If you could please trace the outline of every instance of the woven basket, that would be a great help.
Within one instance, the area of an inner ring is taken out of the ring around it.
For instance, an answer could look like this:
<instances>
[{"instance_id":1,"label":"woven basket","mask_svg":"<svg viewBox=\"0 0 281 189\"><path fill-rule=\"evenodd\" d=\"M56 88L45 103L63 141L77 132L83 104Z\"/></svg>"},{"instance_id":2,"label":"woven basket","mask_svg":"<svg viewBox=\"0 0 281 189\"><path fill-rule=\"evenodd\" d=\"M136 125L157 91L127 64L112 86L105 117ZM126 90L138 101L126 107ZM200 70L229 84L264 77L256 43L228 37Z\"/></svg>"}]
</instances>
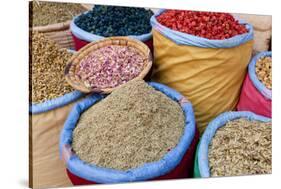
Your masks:
<instances>
[{"instance_id":1,"label":"woven basket","mask_svg":"<svg viewBox=\"0 0 281 189\"><path fill-rule=\"evenodd\" d=\"M121 86L118 86L113 88L95 89L90 88L86 86L85 85L82 80L78 77L76 73L79 67L79 65L80 61L94 51L98 49L106 46L113 45L130 46L136 48L144 58L144 68L140 74L135 78L133 79L143 79L149 72L152 66L152 57L151 53L149 49L145 44L140 41L127 37L110 37L94 42L90 43L81 49L74 55L72 57L66 67L65 72L65 77L67 81L71 86L77 90L87 93L93 92L97 92L106 94L110 93L115 89Z\"/></svg>"},{"instance_id":2,"label":"woven basket","mask_svg":"<svg viewBox=\"0 0 281 189\"><path fill-rule=\"evenodd\" d=\"M74 43L71 34L70 30L70 26L71 20L69 20L65 22L52 24L44 26L40 26L32 27L32 31L37 31L43 33L51 40L56 42L61 48L74 49ZM85 11L92 9L90 4L81 4L82 7L85 8Z\"/></svg>"}]
</instances>

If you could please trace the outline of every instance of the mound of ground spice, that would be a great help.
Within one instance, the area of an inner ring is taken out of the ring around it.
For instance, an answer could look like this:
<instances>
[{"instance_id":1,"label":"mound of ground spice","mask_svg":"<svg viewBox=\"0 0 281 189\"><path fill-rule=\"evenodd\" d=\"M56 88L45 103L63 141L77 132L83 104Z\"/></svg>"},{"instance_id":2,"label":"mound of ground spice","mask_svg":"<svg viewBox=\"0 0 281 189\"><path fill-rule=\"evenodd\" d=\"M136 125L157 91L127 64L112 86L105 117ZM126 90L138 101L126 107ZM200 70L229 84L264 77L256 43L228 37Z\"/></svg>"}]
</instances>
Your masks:
<instances>
[{"instance_id":1,"label":"mound of ground spice","mask_svg":"<svg viewBox=\"0 0 281 189\"><path fill-rule=\"evenodd\" d=\"M32 32L30 38L30 42L29 53L31 61L29 65L29 78L31 79L30 84L31 93L31 97L30 101L33 103L39 103L55 98L59 97L74 90L65 80L64 75L64 70L68 60L73 55L65 49L60 49L56 43L48 39L41 33L36 32Z\"/></svg>"},{"instance_id":2,"label":"mound of ground spice","mask_svg":"<svg viewBox=\"0 0 281 189\"><path fill-rule=\"evenodd\" d=\"M73 137L72 148L79 158L86 162L102 167L111 168L121 170L126 170L140 166L145 163L159 160L170 150L176 146L183 133L185 123L183 111L178 103L172 100L162 93L157 91L142 80L132 80L117 89L104 99L91 107L83 113L73 133Z\"/></svg>"},{"instance_id":3,"label":"mound of ground spice","mask_svg":"<svg viewBox=\"0 0 281 189\"><path fill-rule=\"evenodd\" d=\"M272 167L272 157L271 122L266 123L257 121L250 121L246 119L242 118L232 121L228 122L226 125L217 130L215 135L209 148L209 161L211 176L237 176L255 174L267 174L271 173Z\"/></svg>"},{"instance_id":4,"label":"mound of ground spice","mask_svg":"<svg viewBox=\"0 0 281 189\"><path fill-rule=\"evenodd\" d=\"M87 87L103 89L106 88L112 88L123 84L136 77L140 74L143 69L144 65L144 59L142 55L138 51L136 48L128 46L113 45L109 45L98 49L81 60L77 74L80 77Z\"/></svg>"},{"instance_id":5,"label":"mound of ground spice","mask_svg":"<svg viewBox=\"0 0 281 189\"><path fill-rule=\"evenodd\" d=\"M75 16L87 10L84 7L79 4L71 3L66 3L50 2L40 1L34 0L36 1L30 2L30 19L32 19L32 26L46 26L44 25L59 23L64 22L70 20Z\"/></svg>"}]
</instances>

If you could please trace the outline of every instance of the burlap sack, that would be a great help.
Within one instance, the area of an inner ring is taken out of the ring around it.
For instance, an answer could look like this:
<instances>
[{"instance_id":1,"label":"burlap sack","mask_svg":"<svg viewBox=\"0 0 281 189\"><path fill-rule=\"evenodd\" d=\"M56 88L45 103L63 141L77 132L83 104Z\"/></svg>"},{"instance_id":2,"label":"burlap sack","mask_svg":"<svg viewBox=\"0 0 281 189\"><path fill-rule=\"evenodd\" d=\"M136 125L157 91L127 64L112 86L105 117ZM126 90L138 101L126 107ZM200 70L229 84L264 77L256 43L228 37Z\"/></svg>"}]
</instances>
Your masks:
<instances>
[{"instance_id":1,"label":"burlap sack","mask_svg":"<svg viewBox=\"0 0 281 189\"><path fill-rule=\"evenodd\" d=\"M65 106L49 111L39 114L34 115L30 115L30 155L30 187L36 188L63 187L70 186L72 185L67 176L64 165L59 156L59 138L60 132L67 117L74 103L72 103Z\"/></svg>"}]
</instances>

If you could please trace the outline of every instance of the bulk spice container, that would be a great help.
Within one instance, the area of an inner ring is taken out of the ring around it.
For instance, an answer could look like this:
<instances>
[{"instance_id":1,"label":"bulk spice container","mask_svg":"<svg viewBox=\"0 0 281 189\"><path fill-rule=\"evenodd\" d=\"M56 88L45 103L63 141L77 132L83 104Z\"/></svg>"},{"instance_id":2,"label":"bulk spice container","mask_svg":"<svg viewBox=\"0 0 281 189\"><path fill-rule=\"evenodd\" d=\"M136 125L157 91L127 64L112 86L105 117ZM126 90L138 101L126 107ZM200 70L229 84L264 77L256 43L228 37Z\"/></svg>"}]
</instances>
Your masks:
<instances>
[{"instance_id":1,"label":"bulk spice container","mask_svg":"<svg viewBox=\"0 0 281 189\"><path fill-rule=\"evenodd\" d=\"M230 176L240 175L255 174L271 173L271 119L263 116L257 115L251 112L227 112L220 115L209 123L199 142L196 153L194 171L194 177ZM213 144L213 140L217 137L220 135L216 144ZM243 124L243 122L249 125L237 125L239 122ZM229 131L225 130L221 130L228 126ZM231 126L235 121L239 121L235 125Z\"/></svg>"},{"instance_id":2,"label":"bulk spice container","mask_svg":"<svg viewBox=\"0 0 281 189\"><path fill-rule=\"evenodd\" d=\"M194 152L199 135L196 129L193 111L191 103L185 99L182 95L167 86L153 82L147 83L158 91L164 94L172 100L179 103L184 113L185 123L183 134L176 146L165 154L163 158L158 161L147 163L137 167L126 170L121 170L96 166L95 164L90 164L80 159L76 153L72 149L73 137L73 133L76 127L80 122L81 116L85 119L82 114L89 108L100 101L106 100L110 95L104 99L100 94L94 94L85 99L74 106L66 121L60 137L60 151L61 157L64 161L66 166L68 175L73 184L77 185L82 184L109 183L115 183L139 181L150 180L181 178L191 177L192 175ZM111 95L115 92L122 89L120 88L114 91ZM123 86L128 86L129 82Z\"/></svg>"},{"instance_id":3,"label":"bulk spice container","mask_svg":"<svg viewBox=\"0 0 281 189\"><path fill-rule=\"evenodd\" d=\"M89 44L84 47L70 59L65 71L65 77L67 81L73 88L86 93L92 92L103 93L110 93L119 86L133 79L149 79L151 67L152 67L152 56L148 47L143 43L137 40L127 37L109 37Z\"/></svg>"},{"instance_id":4,"label":"bulk spice container","mask_svg":"<svg viewBox=\"0 0 281 189\"><path fill-rule=\"evenodd\" d=\"M243 79L246 73L246 69L251 57L253 42L253 29L250 24L240 21L236 21L230 14L224 13L197 12L193 11L161 10L150 19L153 29L154 63L154 72L152 76L152 80L168 85L178 91L190 100L194 106L197 125L201 134L202 134L208 122L216 116L225 111L230 111L235 109L239 99L240 89L242 87Z\"/></svg>"},{"instance_id":5,"label":"bulk spice container","mask_svg":"<svg viewBox=\"0 0 281 189\"><path fill-rule=\"evenodd\" d=\"M50 2L38 1L33 1L29 3L30 17L30 28L32 28L32 31L36 31L44 33L48 37L52 40L56 42L61 48L69 48L73 49L74 46L69 28L71 20L74 16L89 9L81 4L65 3Z\"/></svg>"},{"instance_id":6,"label":"bulk spice container","mask_svg":"<svg viewBox=\"0 0 281 189\"><path fill-rule=\"evenodd\" d=\"M73 90L70 86L64 85L64 67L71 55L66 49L60 49L56 44L45 37L43 33L33 32L30 36L30 61L29 65L30 71L30 101L29 114L30 124L29 128L30 136L30 158L31 172L33 177L30 181L30 186L36 187L56 187L69 186L69 181L67 177L64 173L64 168L59 159L59 154L57 147L59 140L59 133L68 114L75 101L79 100L83 95L81 92Z\"/></svg>"},{"instance_id":7,"label":"bulk spice container","mask_svg":"<svg viewBox=\"0 0 281 189\"><path fill-rule=\"evenodd\" d=\"M91 42L96 41L105 37L122 36L127 36L141 41L148 45L151 50L153 49L151 27L149 21L150 17L154 14L152 11L140 8L109 6L95 5L92 10L86 12L78 16L74 17L70 25L71 31L75 45L75 49L78 50L87 44Z\"/></svg>"},{"instance_id":8,"label":"bulk spice container","mask_svg":"<svg viewBox=\"0 0 281 189\"><path fill-rule=\"evenodd\" d=\"M271 61L272 53L268 51L260 53L253 57L248 67L248 72L244 81L243 87L240 95L240 99L237 108L240 111L251 111L258 114L263 115L267 117L272 117L272 101L271 78L271 66L272 62Z\"/></svg>"}]
</instances>

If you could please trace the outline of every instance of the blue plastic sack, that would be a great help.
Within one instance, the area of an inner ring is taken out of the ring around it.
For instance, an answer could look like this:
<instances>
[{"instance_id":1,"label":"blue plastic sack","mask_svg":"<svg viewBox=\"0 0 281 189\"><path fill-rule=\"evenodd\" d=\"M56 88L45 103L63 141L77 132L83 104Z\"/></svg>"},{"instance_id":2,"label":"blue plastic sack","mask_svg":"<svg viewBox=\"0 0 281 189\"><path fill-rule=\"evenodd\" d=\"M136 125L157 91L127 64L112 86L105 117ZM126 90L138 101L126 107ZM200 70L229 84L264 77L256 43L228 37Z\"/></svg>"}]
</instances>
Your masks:
<instances>
[{"instance_id":1,"label":"blue plastic sack","mask_svg":"<svg viewBox=\"0 0 281 189\"><path fill-rule=\"evenodd\" d=\"M232 37L227 39L221 40L212 40L197 36L192 35L185 33L173 30L161 24L157 21L156 17L163 13L166 9L162 9L152 16L150 21L153 28L154 29L159 32L164 36L176 43L176 44L181 45L186 45L199 47L206 48L230 48L241 45L242 44L253 39L253 26L247 23L242 20L238 20L240 24L245 24L245 26L248 30L248 33L243 34Z\"/></svg>"},{"instance_id":2,"label":"blue plastic sack","mask_svg":"<svg viewBox=\"0 0 281 189\"><path fill-rule=\"evenodd\" d=\"M171 171L179 164L187 150L191 144L193 139L195 135L195 119L192 106L190 102L188 101L183 102L181 101L184 97L180 94L172 89L164 85L150 81L149 85L162 92L175 101L181 102L181 105L185 115L185 120L186 124L185 126L184 133L176 147L167 153L161 160L154 162L147 163L139 167L125 171L113 169L99 167L82 161L79 157L72 152L67 159L66 162L67 169L72 173L82 178L93 182L100 183L115 183L137 181L141 181L151 179L165 174ZM61 132L60 141L60 151L62 160L64 155L63 152L65 146L71 146L72 140L72 133L80 117L83 112L103 98L104 97L98 94L93 94L93 95L76 104L73 108L67 119Z\"/></svg>"},{"instance_id":3,"label":"blue plastic sack","mask_svg":"<svg viewBox=\"0 0 281 189\"><path fill-rule=\"evenodd\" d=\"M72 92L71 92L59 97L40 103L31 103L29 106L29 112L33 114L37 114L49 111L54 109L59 108L77 100L83 96L84 96L84 94L76 90ZM68 52L75 53L77 52L69 49L68 48Z\"/></svg>"},{"instance_id":4,"label":"blue plastic sack","mask_svg":"<svg viewBox=\"0 0 281 189\"><path fill-rule=\"evenodd\" d=\"M79 15L74 17L70 24L70 29L73 35L82 40L87 41L85 42L90 42L97 41L104 38L103 36L96 35L86 31L78 27L74 22L77 17L79 17ZM139 40L143 42L147 41L152 38L152 32L149 33L140 35L130 35L126 37L128 37ZM87 11L81 14L85 14L90 11Z\"/></svg>"},{"instance_id":5,"label":"blue plastic sack","mask_svg":"<svg viewBox=\"0 0 281 189\"><path fill-rule=\"evenodd\" d=\"M261 52L254 56L249 65L248 66L248 71L250 79L256 88L262 95L268 99L272 100L272 91L265 86L258 78L256 74L256 62L262 57L272 57L272 52L270 51L263 51L265 52Z\"/></svg>"},{"instance_id":6,"label":"blue plastic sack","mask_svg":"<svg viewBox=\"0 0 281 189\"><path fill-rule=\"evenodd\" d=\"M255 114L251 112L243 111L239 111L241 112L226 112L221 114L209 123L200 141L198 148L198 166L201 177L210 177L209 162L208 155L209 145L211 142L217 130L223 126L229 121L241 118L245 118L249 120L255 120L263 122L270 122L271 120L272 119L266 117Z\"/></svg>"}]
</instances>

